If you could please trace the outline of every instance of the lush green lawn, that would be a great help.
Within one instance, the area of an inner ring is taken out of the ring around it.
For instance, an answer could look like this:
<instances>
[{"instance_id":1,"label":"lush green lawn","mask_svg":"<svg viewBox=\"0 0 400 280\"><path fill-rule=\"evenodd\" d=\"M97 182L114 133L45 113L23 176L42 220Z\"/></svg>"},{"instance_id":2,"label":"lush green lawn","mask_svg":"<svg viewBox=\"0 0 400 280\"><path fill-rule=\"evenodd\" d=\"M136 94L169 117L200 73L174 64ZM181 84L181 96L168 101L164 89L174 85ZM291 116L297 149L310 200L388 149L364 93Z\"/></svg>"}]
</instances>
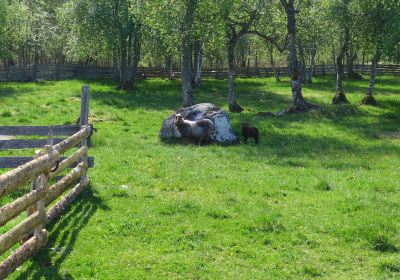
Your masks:
<instances>
[{"instance_id":1,"label":"lush green lawn","mask_svg":"<svg viewBox=\"0 0 400 280\"><path fill-rule=\"evenodd\" d=\"M61 219L50 228L50 241L33 260L28 262L12 275L12 279L222 279L308 279L314 277L330 279L400 279L400 179L399 172L400 142L399 138L400 108L400 78L380 77L377 83L377 97L379 107L342 106L333 108L329 103L334 93L334 79L317 79L315 84L304 88L304 97L323 106L323 110L300 115L290 115L278 118L257 116L251 111L230 115L234 129L239 133L239 123L246 120L260 128L262 136L260 146L251 145L198 147L193 145L164 144L157 137L162 120L180 106L180 84L157 80L143 81L134 92L116 91L112 82L91 82L91 118L98 130L93 139L94 146L90 153L95 157L96 167L90 171L91 186ZM80 87L84 81L47 82L43 85L7 83L0 84L0 125L33 124L37 125L74 123L79 114ZM238 100L244 107L259 111L277 111L290 105L289 81L277 83L271 79L243 79L237 81ZM196 102L212 102L225 108L226 81L208 80L195 92ZM347 97L356 105L364 95L368 82L346 82Z\"/></svg>"}]
</instances>

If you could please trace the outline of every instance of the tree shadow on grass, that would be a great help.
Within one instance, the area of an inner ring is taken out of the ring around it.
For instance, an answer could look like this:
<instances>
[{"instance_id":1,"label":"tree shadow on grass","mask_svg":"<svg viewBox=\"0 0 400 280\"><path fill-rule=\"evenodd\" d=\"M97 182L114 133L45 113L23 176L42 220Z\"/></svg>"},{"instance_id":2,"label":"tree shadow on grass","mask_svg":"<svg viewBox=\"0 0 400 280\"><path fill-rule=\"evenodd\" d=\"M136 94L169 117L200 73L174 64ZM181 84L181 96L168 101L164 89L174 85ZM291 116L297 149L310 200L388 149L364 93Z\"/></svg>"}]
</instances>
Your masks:
<instances>
[{"instance_id":1,"label":"tree shadow on grass","mask_svg":"<svg viewBox=\"0 0 400 280\"><path fill-rule=\"evenodd\" d=\"M379 99L379 95L378 97L376 97L378 103L378 107L385 109L398 110L396 111L400 110L400 101L394 100L393 99L387 100L389 99L381 100Z\"/></svg>"},{"instance_id":2,"label":"tree shadow on grass","mask_svg":"<svg viewBox=\"0 0 400 280\"><path fill-rule=\"evenodd\" d=\"M392 156L396 154L400 157L400 152L396 145L388 143L384 144L375 144L367 146L359 145L353 142L349 142L344 139L328 136L313 136L301 134L282 134L278 132L268 132L268 135L262 135L259 146L251 144L235 151L243 161L254 162L268 162L268 164L289 167L308 167L316 162L323 168L340 170L349 169L361 169L370 170L370 162L361 160L363 158L367 158L372 154L378 154L382 156L388 155ZM357 163L348 162L348 157L355 157L361 159Z\"/></svg>"},{"instance_id":3,"label":"tree shadow on grass","mask_svg":"<svg viewBox=\"0 0 400 280\"><path fill-rule=\"evenodd\" d=\"M180 106L181 100L181 96L177 88L159 86L157 90L153 91L150 89L143 90L139 89L127 91L116 91L100 90L92 89L92 99L104 105L115 107L119 109L129 109L136 110L139 108L151 109L152 110L175 109Z\"/></svg>"},{"instance_id":4,"label":"tree shadow on grass","mask_svg":"<svg viewBox=\"0 0 400 280\"><path fill-rule=\"evenodd\" d=\"M400 115L395 111L380 113L378 117L374 116L374 114L363 109L362 106L354 105L346 105L342 106L336 106L332 108L329 108L321 112L321 119L328 121L335 126L343 130L350 130L363 137L374 139L377 139L383 133L397 130L398 124L400 121ZM396 107L396 111L400 107L400 102L384 101L385 107L390 106L392 110Z\"/></svg>"},{"instance_id":5,"label":"tree shadow on grass","mask_svg":"<svg viewBox=\"0 0 400 280\"><path fill-rule=\"evenodd\" d=\"M151 80L149 81L140 81L135 89L126 91L122 90L116 90L111 87L112 82L103 82L104 85L110 86L110 90L92 88L92 97L96 102L121 109L130 109L134 110L141 108L156 110L175 110L180 108L182 99L180 84L176 81ZM279 106L289 107L290 93L287 97L284 95L261 89L266 86L265 80L251 80L242 80L238 83L237 96L238 102L247 107L264 111ZM227 85L225 80L204 80L200 88L194 90L194 95L195 103L212 103L218 106L222 107L227 105ZM95 83L101 84L100 81Z\"/></svg>"},{"instance_id":6,"label":"tree shadow on grass","mask_svg":"<svg viewBox=\"0 0 400 280\"><path fill-rule=\"evenodd\" d=\"M307 113L290 114L279 117L260 117L256 115L248 115L245 117L250 117L253 124L262 126L262 122L269 118L274 127L279 128L284 128L296 122L301 123L316 123L321 124L325 123L330 126L334 126L340 130L350 132L353 134L366 138L373 139L379 139L382 134L389 132L398 131L398 124L400 121L400 116L397 112L400 108L400 102L392 100L385 100L380 107L382 109L388 109L391 111L379 111L377 116L377 112L372 112L368 110L363 106L356 105L322 106L320 110L314 110ZM313 102L313 98L309 100Z\"/></svg>"},{"instance_id":7,"label":"tree shadow on grass","mask_svg":"<svg viewBox=\"0 0 400 280\"><path fill-rule=\"evenodd\" d=\"M376 84L375 91L377 95L381 94L383 95L400 94L400 90L398 89L400 86L400 80L396 77L382 77L377 79ZM332 92L332 98L335 93L336 87L335 81L331 78L319 78L318 81L312 84L304 84L302 88L323 92ZM369 79L365 79L360 81L348 80L344 80L344 92L350 94L355 93L360 94L358 93L364 94L368 91ZM397 87L395 88L388 88L384 86Z\"/></svg>"},{"instance_id":8,"label":"tree shadow on grass","mask_svg":"<svg viewBox=\"0 0 400 280\"><path fill-rule=\"evenodd\" d=\"M25 270L21 272L16 279L22 280L27 279L54 279L73 279L72 275L68 273L62 274L60 270L61 265L72 251L80 232L85 226L98 209L109 210L108 206L104 204L100 198L96 195L90 187L85 192L80 195L66 211L64 216L60 220L56 220L47 227L49 234L49 239L46 245L32 258L32 262Z\"/></svg>"}]
</instances>

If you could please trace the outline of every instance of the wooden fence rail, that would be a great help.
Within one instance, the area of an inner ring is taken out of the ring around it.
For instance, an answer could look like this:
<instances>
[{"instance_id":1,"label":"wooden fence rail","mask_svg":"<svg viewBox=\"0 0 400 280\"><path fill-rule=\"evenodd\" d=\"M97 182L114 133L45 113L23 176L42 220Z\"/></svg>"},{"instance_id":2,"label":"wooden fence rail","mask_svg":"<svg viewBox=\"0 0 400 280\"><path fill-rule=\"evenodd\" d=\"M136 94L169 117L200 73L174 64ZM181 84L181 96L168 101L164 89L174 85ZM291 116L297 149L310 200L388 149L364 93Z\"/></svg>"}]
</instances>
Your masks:
<instances>
[{"instance_id":1,"label":"wooden fence rail","mask_svg":"<svg viewBox=\"0 0 400 280\"><path fill-rule=\"evenodd\" d=\"M21 242L21 246L11 253L0 265L0 279L4 279L26 260L34 255L47 241L46 225L58 217L89 184L89 179L86 174L89 166L87 139L91 136L92 128L88 123L89 101L89 87L84 86L82 92L82 101L80 121L80 126L30 127L0 127L0 134L15 135L43 135L46 130L48 134L44 151L38 152L34 158L12 170L0 175L0 198L19 189L27 184L32 183L32 190L0 208L0 227L5 225L12 220L20 216L27 209L28 216L10 229L0 236L0 256L6 253L17 244ZM59 180L50 185L49 182L72 165L76 166ZM60 155L72 149L80 146L70 157L61 157ZM54 141L53 134L60 135L70 134L68 138L61 140ZM36 147L37 142L26 143L25 147ZM19 146L23 147L20 141Z\"/></svg>"},{"instance_id":2,"label":"wooden fence rail","mask_svg":"<svg viewBox=\"0 0 400 280\"><path fill-rule=\"evenodd\" d=\"M53 80L65 80L77 78L91 79L114 78L118 76L115 68L111 67L104 67L85 65L39 65L38 67L28 66L22 66L0 67L0 81L32 81L34 76L36 79ZM237 77L269 77L275 75L272 67L247 67L237 69ZM139 67L138 72L138 76L145 74L149 77L167 78L167 72L165 68L161 67ZM229 70L225 68L219 69L202 69L202 77L213 78L226 78ZM400 75L400 65L378 65L377 70L377 74L383 74ZM336 70L334 65L317 65L315 68L315 75L334 75ZM370 64L363 65L355 65L355 70L367 74L370 70ZM277 67L276 70L280 76L289 76L290 72L288 67ZM176 77L179 77L181 70L177 68L172 70ZM33 73L36 68L36 75Z\"/></svg>"}]
</instances>

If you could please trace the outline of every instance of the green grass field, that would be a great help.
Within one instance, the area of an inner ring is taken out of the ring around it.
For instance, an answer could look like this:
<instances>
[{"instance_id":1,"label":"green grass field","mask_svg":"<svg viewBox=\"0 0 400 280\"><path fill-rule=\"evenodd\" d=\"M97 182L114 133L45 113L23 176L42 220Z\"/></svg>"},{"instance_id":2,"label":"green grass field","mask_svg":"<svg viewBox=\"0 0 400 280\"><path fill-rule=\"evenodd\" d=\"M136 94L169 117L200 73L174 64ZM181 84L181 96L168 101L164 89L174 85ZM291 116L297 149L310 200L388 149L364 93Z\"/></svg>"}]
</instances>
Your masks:
<instances>
[{"instance_id":1,"label":"green grass field","mask_svg":"<svg viewBox=\"0 0 400 280\"><path fill-rule=\"evenodd\" d=\"M27 262L12 275L10 279L311 279L400 279L400 178L399 174L400 152L400 77L384 76L377 81L378 107L363 107L356 105L332 107L330 101L334 94L334 79L318 78L312 86L304 86L304 97L324 107L321 111L277 117L261 117L250 111L240 114L229 114L234 130L239 133L239 123L246 120L261 129L261 145L214 146L200 147L193 145L165 144L157 137L162 121L181 105L180 83L158 80L142 81L133 92L116 91L114 83L107 81L91 82L91 118L97 129L90 154L95 157L95 168L90 170L91 188L81 196L61 219L49 228L50 240L37 256ZM40 125L74 123L80 111L80 88L84 80L37 83L0 83L0 125ZM289 107L291 95L288 80L278 83L271 79L238 79L237 84L237 99L244 107L259 111L276 111ZM226 81L206 80L201 88L195 91L196 102L211 102L226 108ZM347 97L354 104L360 102L366 90L369 81L345 82Z\"/></svg>"}]
</instances>

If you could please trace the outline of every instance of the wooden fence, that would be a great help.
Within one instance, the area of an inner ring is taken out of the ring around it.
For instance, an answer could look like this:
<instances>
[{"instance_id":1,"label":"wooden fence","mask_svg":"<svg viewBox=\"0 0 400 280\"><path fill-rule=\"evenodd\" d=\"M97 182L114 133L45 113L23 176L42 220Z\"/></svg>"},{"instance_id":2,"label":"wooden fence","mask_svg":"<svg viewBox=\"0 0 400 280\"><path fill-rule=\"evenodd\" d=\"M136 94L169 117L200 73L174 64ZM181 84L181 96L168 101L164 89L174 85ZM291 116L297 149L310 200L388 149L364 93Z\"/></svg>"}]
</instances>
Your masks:
<instances>
[{"instance_id":1,"label":"wooden fence","mask_svg":"<svg viewBox=\"0 0 400 280\"><path fill-rule=\"evenodd\" d=\"M273 68L269 67L263 68L248 67L250 68L242 68L238 69L236 73L238 77L271 77L275 75ZM335 75L336 73L336 69L335 65L319 65L315 67L314 73L316 76ZM400 75L400 65L378 65L377 70L377 74ZM202 71L202 77L213 77L218 79L222 78L226 78L228 74L228 69L212 70L208 70L206 69ZM371 65L354 65L354 71L364 74L369 74L371 69ZM276 67L276 71L280 77L290 76L290 67ZM174 73L179 77L179 72Z\"/></svg>"},{"instance_id":2,"label":"wooden fence","mask_svg":"<svg viewBox=\"0 0 400 280\"><path fill-rule=\"evenodd\" d=\"M0 135L48 135L43 151L37 151L34 158L3 157L0 163L0 167L9 168L18 165L18 167L0 175L0 198L16 191L30 182L32 190L0 208L0 228L23 213L27 209L27 217L0 236L0 257L6 253L18 243L21 245L7 257L0 265L0 280L5 278L46 244L48 236L46 229L46 225L57 218L88 185L87 169L93 165L93 158L88 159L88 139L91 135L93 128L88 124L89 108L89 86L83 86L82 95L80 125L37 127L28 126L12 127L0 127ZM43 140L12 140L0 140L0 146L7 149L36 148L43 144ZM61 155L78 146L77 150L64 159ZM71 136L65 139L53 139L53 135L67 135ZM70 167L74 168L59 180L58 176Z\"/></svg>"},{"instance_id":3,"label":"wooden fence","mask_svg":"<svg viewBox=\"0 0 400 280\"><path fill-rule=\"evenodd\" d=\"M40 65L35 68L31 66L24 67L16 66L5 68L0 67L0 81L30 81L34 79L55 80L65 80L77 78L91 79L110 78L114 78L118 72L113 67L104 67L77 65ZM274 75L274 70L270 67L250 67L237 69L237 77L269 77ZM147 67L142 67L138 69L138 75L144 74L148 77L152 78L156 77L163 78L167 78L167 72L165 68ZM202 77L222 79L226 78L228 73L228 69L204 69L202 72ZM400 65L378 65L377 71L378 75L383 74L400 75ZM315 69L315 75L334 75L336 72L334 65L318 65ZM360 73L367 74L370 70L370 65L355 65L355 70ZM289 67L277 67L276 69L280 76L289 76L290 72ZM174 69L173 72L178 79L180 75L180 69ZM33 73L36 68L36 74Z\"/></svg>"}]
</instances>

